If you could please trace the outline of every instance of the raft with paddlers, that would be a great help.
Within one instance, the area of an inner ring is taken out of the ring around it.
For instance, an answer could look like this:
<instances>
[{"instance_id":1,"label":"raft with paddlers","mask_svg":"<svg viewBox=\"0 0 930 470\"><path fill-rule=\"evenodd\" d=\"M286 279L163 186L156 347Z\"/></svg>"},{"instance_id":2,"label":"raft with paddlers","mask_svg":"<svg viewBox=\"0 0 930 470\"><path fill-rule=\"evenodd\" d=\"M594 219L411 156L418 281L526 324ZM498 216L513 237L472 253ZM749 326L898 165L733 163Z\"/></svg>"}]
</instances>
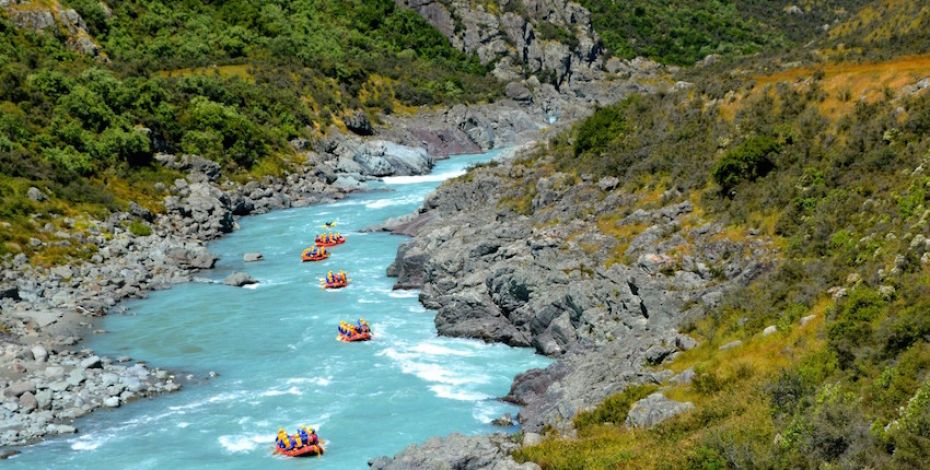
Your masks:
<instances>
[{"instance_id":1,"label":"raft with paddlers","mask_svg":"<svg viewBox=\"0 0 930 470\"><path fill-rule=\"evenodd\" d=\"M329 257L329 253L325 247L318 247L314 247L306 248L301 255L301 259L303 262L312 261L319 261L327 259Z\"/></svg>"},{"instance_id":2,"label":"raft with paddlers","mask_svg":"<svg viewBox=\"0 0 930 470\"><path fill-rule=\"evenodd\" d=\"M348 274L342 271L338 273L334 273L331 271L329 271L325 278L321 279L321 287L328 289L334 289L343 288L347 286L349 282Z\"/></svg>"},{"instance_id":3,"label":"raft with paddlers","mask_svg":"<svg viewBox=\"0 0 930 470\"><path fill-rule=\"evenodd\" d=\"M319 247L330 247L338 245L345 243L346 240L344 236L337 232L335 233L330 232L330 233L321 234L316 237L315 241L315 245Z\"/></svg>"},{"instance_id":4,"label":"raft with paddlers","mask_svg":"<svg viewBox=\"0 0 930 470\"><path fill-rule=\"evenodd\" d=\"M325 451L314 429L306 426L300 426L296 434L288 435L283 428L279 430L276 439L275 452L279 454L291 457L306 457L322 455Z\"/></svg>"},{"instance_id":5,"label":"raft with paddlers","mask_svg":"<svg viewBox=\"0 0 930 470\"><path fill-rule=\"evenodd\" d=\"M369 341L372 337L371 331L368 322L361 318L354 324L341 320L338 329L339 334L336 339L343 342Z\"/></svg>"}]
</instances>

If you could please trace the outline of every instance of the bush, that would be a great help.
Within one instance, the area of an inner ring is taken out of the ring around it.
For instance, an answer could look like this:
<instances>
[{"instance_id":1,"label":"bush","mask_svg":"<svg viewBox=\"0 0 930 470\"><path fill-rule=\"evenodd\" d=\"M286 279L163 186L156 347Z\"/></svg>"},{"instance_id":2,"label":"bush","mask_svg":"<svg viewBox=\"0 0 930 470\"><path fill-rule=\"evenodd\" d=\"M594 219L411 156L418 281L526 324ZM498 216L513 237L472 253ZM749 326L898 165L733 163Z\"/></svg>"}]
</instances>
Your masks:
<instances>
[{"instance_id":1,"label":"bush","mask_svg":"<svg viewBox=\"0 0 930 470\"><path fill-rule=\"evenodd\" d=\"M744 180L752 181L758 178L766 176L775 167L774 158L779 150L779 145L775 139L767 136L754 136L727 153L723 157L712 169L712 176L715 182L720 185L724 193L728 193L736 186Z\"/></svg>"},{"instance_id":2,"label":"bush","mask_svg":"<svg viewBox=\"0 0 930 470\"><path fill-rule=\"evenodd\" d=\"M129 232L135 236L148 236L153 233L151 227L147 224L140 221L131 221L128 227Z\"/></svg>"}]
</instances>

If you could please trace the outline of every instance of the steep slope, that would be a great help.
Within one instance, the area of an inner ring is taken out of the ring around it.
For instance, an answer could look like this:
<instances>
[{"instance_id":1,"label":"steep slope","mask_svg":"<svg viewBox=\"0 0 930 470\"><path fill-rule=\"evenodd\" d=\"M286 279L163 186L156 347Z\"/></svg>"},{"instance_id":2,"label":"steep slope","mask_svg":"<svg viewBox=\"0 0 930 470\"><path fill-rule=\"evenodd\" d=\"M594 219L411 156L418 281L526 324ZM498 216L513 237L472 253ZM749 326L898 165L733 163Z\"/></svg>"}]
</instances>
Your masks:
<instances>
[{"instance_id":1,"label":"steep slope","mask_svg":"<svg viewBox=\"0 0 930 470\"><path fill-rule=\"evenodd\" d=\"M762 465L773 468L919 468L930 455L927 398L930 381L930 329L924 315L928 274L927 176L930 70L924 56L873 63L842 63L789 70L773 75L755 73L752 65L689 71L697 86L683 92L634 97L600 110L570 132L512 162L476 170L443 187L423 208L414 239L401 249L395 266L400 287L423 284L423 303L440 309L436 322L440 332L533 346L560 359L552 367L517 377L508 399L527 405L519 417L528 431L517 460L537 462L544 468L738 468Z\"/></svg>"}]
</instances>

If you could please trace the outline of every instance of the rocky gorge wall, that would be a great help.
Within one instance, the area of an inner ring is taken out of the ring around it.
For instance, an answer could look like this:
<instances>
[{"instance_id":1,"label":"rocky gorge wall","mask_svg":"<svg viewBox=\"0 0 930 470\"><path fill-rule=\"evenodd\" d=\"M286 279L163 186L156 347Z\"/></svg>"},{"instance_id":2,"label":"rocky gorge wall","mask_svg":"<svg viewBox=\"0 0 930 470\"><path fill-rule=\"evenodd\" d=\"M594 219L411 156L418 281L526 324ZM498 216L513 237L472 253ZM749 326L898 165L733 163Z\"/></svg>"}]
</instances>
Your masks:
<instances>
[{"instance_id":1,"label":"rocky gorge wall","mask_svg":"<svg viewBox=\"0 0 930 470\"><path fill-rule=\"evenodd\" d=\"M697 343L677 330L718 304L725 291L744 285L767 269L774 250L764 238L728 239L722 226L703 221L688 198L672 189L665 192L657 203L645 204L642 196L622 190L616 178L595 179L547 170L551 161L538 157L479 168L438 188L416 215L398 220L384 228L414 236L401 246L388 275L397 276L396 289L421 288L420 299L425 306L438 310L435 322L440 334L530 347L557 360L549 367L520 374L504 399L523 406L518 418L530 441L548 427L571 436L573 416L634 384L660 384L669 380L690 380L689 373L677 378L660 366ZM642 401L628 426L649 426L690 408L690 404L671 401L658 394ZM414 468L399 464L422 450L413 447L398 455L397 465L377 468ZM613 231L630 231L636 235L624 246ZM514 201L532 194L526 210L514 210Z\"/></svg>"}]
</instances>

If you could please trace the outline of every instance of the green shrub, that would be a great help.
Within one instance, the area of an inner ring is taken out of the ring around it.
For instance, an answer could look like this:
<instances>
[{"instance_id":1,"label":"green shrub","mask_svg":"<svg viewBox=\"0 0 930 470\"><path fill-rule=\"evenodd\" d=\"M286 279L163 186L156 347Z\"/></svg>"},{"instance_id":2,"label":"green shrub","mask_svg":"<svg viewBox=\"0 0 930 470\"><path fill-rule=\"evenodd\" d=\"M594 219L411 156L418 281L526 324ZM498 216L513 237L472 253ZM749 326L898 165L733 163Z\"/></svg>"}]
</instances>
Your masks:
<instances>
[{"instance_id":1,"label":"green shrub","mask_svg":"<svg viewBox=\"0 0 930 470\"><path fill-rule=\"evenodd\" d=\"M714 167L711 174L715 182L720 185L724 193L728 193L736 186L744 180L752 181L765 176L775 168L775 156L779 150L779 145L775 139L767 136L754 136L725 154Z\"/></svg>"},{"instance_id":2,"label":"green shrub","mask_svg":"<svg viewBox=\"0 0 930 470\"><path fill-rule=\"evenodd\" d=\"M153 233L151 227L147 224L143 222L139 221L131 221L128 227L129 232L135 236L141 236L139 237L148 236Z\"/></svg>"}]
</instances>

